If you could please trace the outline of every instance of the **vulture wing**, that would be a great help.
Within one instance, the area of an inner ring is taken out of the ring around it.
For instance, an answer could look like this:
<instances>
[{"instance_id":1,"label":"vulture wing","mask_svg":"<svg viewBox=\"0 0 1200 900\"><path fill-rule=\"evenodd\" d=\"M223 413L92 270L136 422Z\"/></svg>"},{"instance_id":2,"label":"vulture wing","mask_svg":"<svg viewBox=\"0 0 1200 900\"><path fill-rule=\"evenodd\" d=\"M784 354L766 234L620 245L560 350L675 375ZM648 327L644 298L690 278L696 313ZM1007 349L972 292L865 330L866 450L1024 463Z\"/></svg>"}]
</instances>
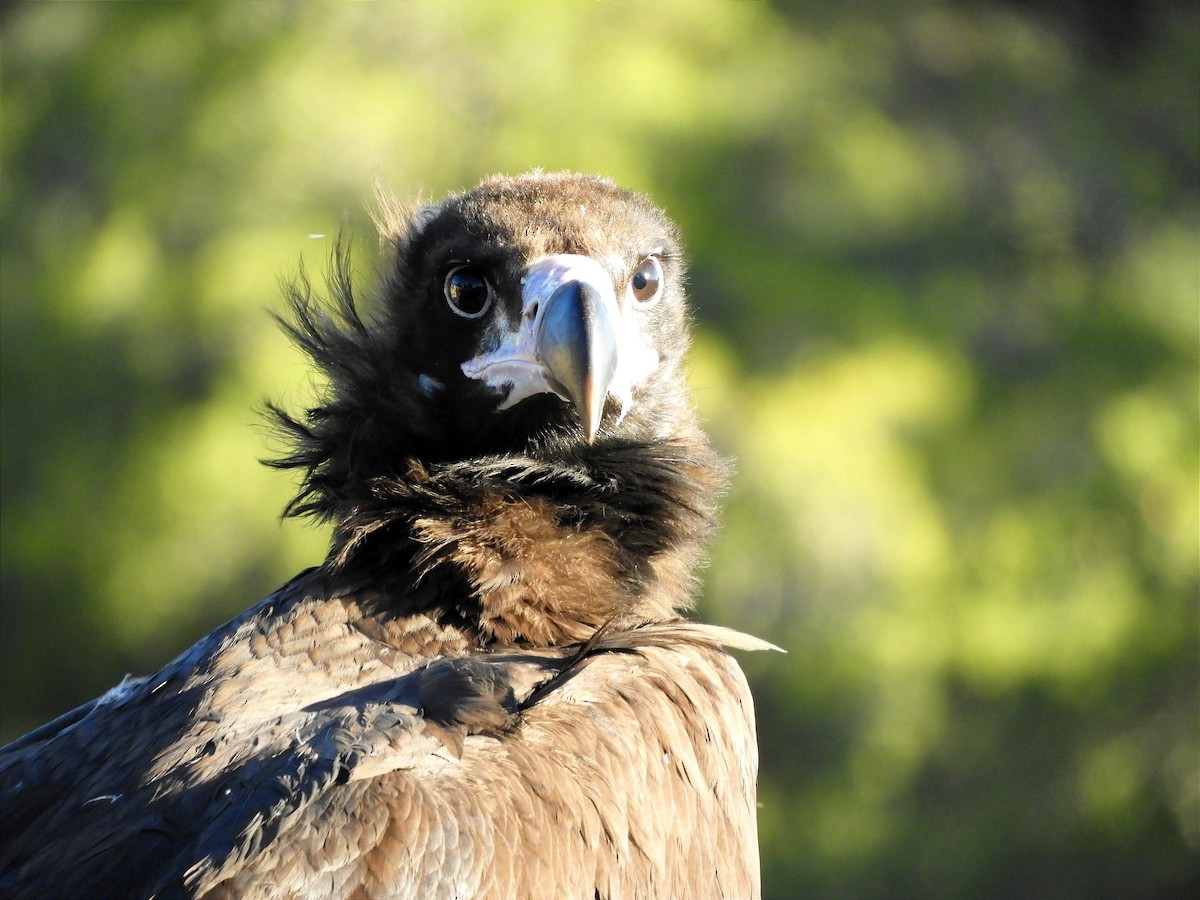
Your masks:
<instances>
[{"instance_id":1,"label":"vulture wing","mask_svg":"<svg viewBox=\"0 0 1200 900\"><path fill-rule=\"evenodd\" d=\"M299 708L226 689L234 681L262 682L253 669L223 672L250 627L288 656L302 651L279 644L277 595L231 633L210 635L207 659L192 651L153 677L132 683L5 749L2 766L7 837L0 863L0 892L5 896L414 897L658 896L663 885L689 884L689 896L750 897L756 884L757 858L743 851L755 829L753 715L744 678L720 645L759 650L771 646L732 631L691 623L661 623L601 634L584 646L437 658L399 675L388 673ZM301 666L293 675L306 696L335 689L344 679ZM284 624L323 617L339 632L344 618L307 600L282 616ZM362 635L346 661L393 652ZM300 631L295 640L309 646L314 635ZM114 758L125 762L119 771L103 766ZM182 734L170 744L159 743L163 734Z\"/></svg>"}]
</instances>

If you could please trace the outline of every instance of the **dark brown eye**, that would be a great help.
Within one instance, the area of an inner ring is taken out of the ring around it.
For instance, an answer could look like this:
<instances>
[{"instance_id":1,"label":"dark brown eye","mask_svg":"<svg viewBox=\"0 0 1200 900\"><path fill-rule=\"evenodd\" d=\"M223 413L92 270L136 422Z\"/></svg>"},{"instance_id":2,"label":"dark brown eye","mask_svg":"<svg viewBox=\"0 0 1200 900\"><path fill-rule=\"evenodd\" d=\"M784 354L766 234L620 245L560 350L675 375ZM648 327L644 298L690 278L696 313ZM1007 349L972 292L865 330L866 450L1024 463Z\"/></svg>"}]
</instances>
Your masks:
<instances>
[{"instance_id":1,"label":"dark brown eye","mask_svg":"<svg viewBox=\"0 0 1200 900\"><path fill-rule=\"evenodd\" d=\"M661 293L662 279L662 270L661 265L657 257L651 256L643 260L631 278L630 283L630 289L636 301L642 305L649 305L658 299Z\"/></svg>"},{"instance_id":2,"label":"dark brown eye","mask_svg":"<svg viewBox=\"0 0 1200 900\"><path fill-rule=\"evenodd\" d=\"M471 319L478 319L487 312L493 301L493 291L488 281L468 266L458 266L450 271L445 280L444 293L451 310L460 317Z\"/></svg>"}]
</instances>

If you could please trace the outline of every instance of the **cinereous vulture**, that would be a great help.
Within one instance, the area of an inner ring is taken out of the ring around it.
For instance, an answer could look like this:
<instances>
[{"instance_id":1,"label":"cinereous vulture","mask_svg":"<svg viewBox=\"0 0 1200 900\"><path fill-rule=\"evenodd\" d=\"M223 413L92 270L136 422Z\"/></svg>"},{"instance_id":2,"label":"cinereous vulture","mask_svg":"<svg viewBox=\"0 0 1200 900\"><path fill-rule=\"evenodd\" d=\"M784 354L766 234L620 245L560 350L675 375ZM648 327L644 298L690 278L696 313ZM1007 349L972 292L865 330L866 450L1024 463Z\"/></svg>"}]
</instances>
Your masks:
<instances>
[{"instance_id":1,"label":"cinereous vulture","mask_svg":"<svg viewBox=\"0 0 1200 900\"><path fill-rule=\"evenodd\" d=\"M345 250L335 253L329 301L317 302L303 276L292 287L286 329L328 377L328 391L302 417L271 409L291 448L272 464L301 472L301 489L287 511L332 522L329 556L147 677L133 678L0 750L3 828L0 892L4 897L619 898L753 898L759 894L756 807L757 748L751 698L743 674L723 648L762 649L768 644L735 632L684 620L727 470L696 422L681 364L688 340L683 263L675 227L653 204L598 177L534 173L491 179L433 205L405 210L392 203L380 216L390 255L370 317L355 305Z\"/></svg>"}]
</instances>

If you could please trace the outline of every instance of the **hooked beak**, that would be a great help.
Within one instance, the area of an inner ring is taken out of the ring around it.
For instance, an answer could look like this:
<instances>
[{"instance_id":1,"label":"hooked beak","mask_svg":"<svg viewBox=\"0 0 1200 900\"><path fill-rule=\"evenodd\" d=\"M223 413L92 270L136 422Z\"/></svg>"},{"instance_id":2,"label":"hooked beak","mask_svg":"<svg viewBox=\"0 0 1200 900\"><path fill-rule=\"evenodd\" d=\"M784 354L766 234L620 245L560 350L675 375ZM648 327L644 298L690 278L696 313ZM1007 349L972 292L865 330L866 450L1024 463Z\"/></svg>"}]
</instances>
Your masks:
<instances>
[{"instance_id":1,"label":"hooked beak","mask_svg":"<svg viewBox=\"0 0 1200 900\"><path fill-rule=\"evenodd\" d=\"M605 305L605 296L590 281L572 280L560 285L545 302L545 308L541 310L534 342L535 355L575 406L588 443L593 442L599 426L609 388L617 369L617 334L610 310L612 303Z\"/></svg>"},{"instance_id":2,"label":"hooked beak","mask_svg":"<svg viewBox=\"0 0 1200 900\"><path fill-rule=\"evenodd\" d=\"M630 341L622 339L623 327L611 276L595 259L581 255L559 254L542 258L529 266L522 281L521 315L514 329L501 333L498 347L463 363L462 370L468 377L480 380L507 394L498 407L505 410L534 395L549 392L574 405L587 441L592 444L598 432L607 396L613 394L625 409L632 386L619 383L619 349Z\"/></svg>"}]
</instances>

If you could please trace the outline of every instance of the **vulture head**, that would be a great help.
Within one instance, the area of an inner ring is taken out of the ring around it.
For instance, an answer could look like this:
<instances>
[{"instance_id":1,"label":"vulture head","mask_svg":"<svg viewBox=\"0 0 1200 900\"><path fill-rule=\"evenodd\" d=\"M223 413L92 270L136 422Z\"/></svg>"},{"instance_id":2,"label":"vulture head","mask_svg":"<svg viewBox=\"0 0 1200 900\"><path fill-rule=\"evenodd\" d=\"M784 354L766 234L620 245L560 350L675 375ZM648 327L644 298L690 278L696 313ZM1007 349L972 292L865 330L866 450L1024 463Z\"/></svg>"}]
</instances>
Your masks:
<instances>
[{"instance_id":1,"label":"vulture head","mask_svg":"<svg viewBox=\"0 0 1200 900\"><path fill-rule=\"evenodd\" d=\"M292 292L294 321L284 325L330 377L330 394L301 421L275 410L297 451L274 464L306 470L304 489L289 511L338 518L359 488L414 459L436 463L518 452L542 460L603 444L646 444L697 431L680 365L688 343L683 263L675 227L651 202L598 176L535 173L513 178L495 177L433 205L403 211L391 204L381 219L385 239L394 250L373 321L360 316L351 288L345 251L338 251L332 284L338 308L335 318L317 308L303 279Z\"/></svg>"},{"instance_id":2,"label":"vulture head","mask_svg":"<svg viewBox=\"0 0 1200 900\"><path fill-rule=\"evenodd\" d=\"M494 179L418 214L401 237L387 303L396 320L393 334L411 378L444 416L449 444L457 451L537 449L558 439L594 441L598 436L655 439L674 417L663 401L677 394L670 385L685 345L681 258L673 225L650 203L602 179L573 175L536 175L515 179Z\"/></svg>"}]
</instances>

